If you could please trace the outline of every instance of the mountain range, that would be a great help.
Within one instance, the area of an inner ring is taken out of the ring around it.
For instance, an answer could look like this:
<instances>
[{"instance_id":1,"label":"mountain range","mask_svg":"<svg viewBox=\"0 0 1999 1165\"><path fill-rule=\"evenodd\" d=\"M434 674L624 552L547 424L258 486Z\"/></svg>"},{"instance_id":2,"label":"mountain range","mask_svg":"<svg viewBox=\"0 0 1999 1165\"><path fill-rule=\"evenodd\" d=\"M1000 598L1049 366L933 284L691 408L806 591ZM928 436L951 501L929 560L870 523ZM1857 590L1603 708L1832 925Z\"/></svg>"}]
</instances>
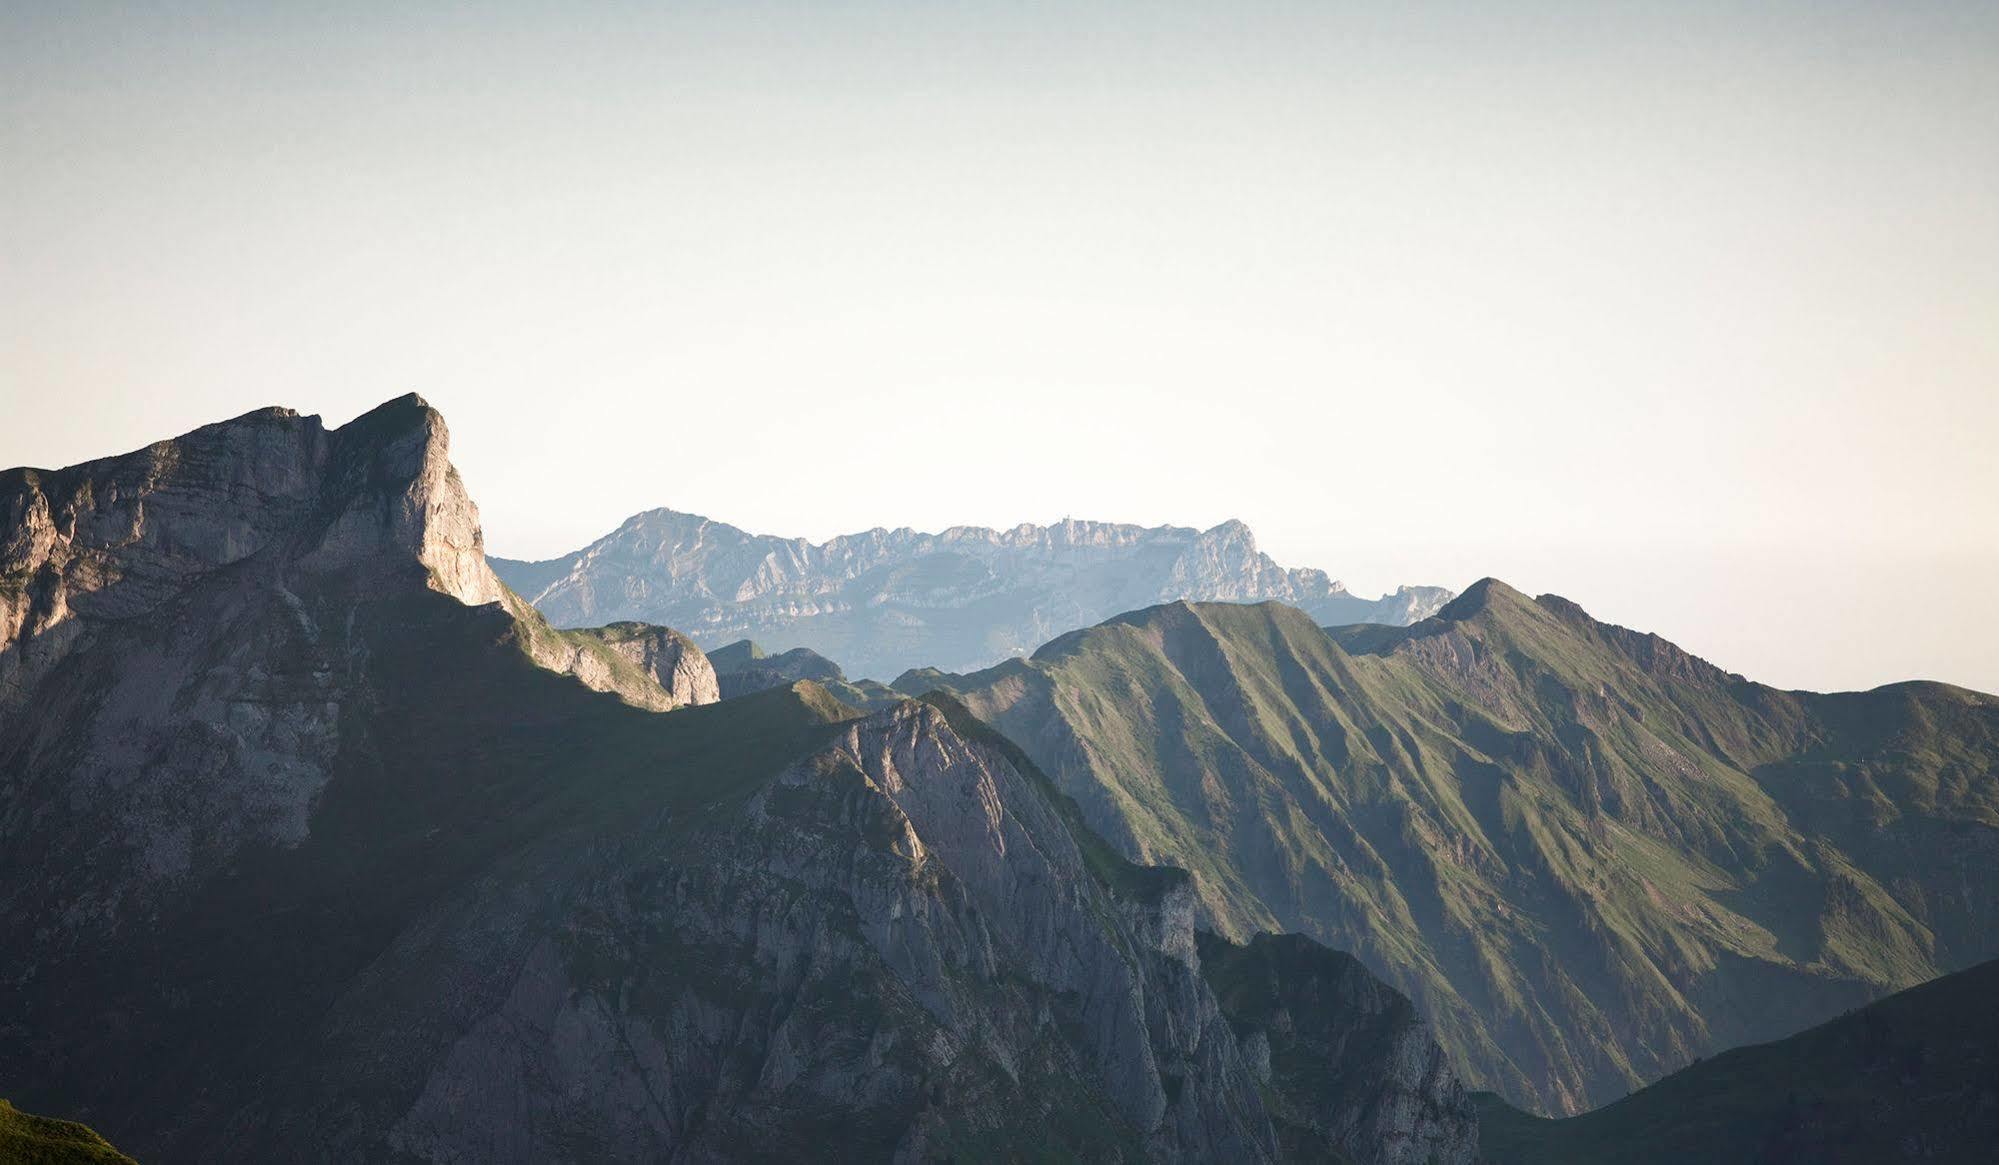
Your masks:
<instances>
[{"instance_id":1,"label":"mountain range","mask_svg":"<svg viewBox=\"0 0 1999 1165\"><path fill-rule=\"evenodd\" d=\"M1122 611L983 670L910 667L891 686L855 679L809 646L779 651L628 617L538 611L493 571L437 412L407 396L340 427L272 408L72 469L0 471L0 950L0 1121L0 1149L55 1160L891 1160L1322 1161L1398 1165L1595 1161L1981 1159L1999 1109L1988 1004L1999 929L1999 698L1926 682L1834 695L1771 690L1552 597L1485 580L1407 625L1346 623L1277 601L1168 602ZM1064 591L1041 548L1020 560L977 559L1009 603ZM1089 549L1073 578L1119 576Z\"/></svg>"},{"instance_id":2,"label":"mountain range","mask_svg":"<svg viewBox=\"0 0 1999 1165\"><path fill-rule=\"evenodd\" d=\"M917 671L896 681L907 692L944 688L1022 746L1125 856L1191 870L1207 924L1237 937L1263 930L1297 931L1349 952L1416 1000L1466 1078L1536 1112L1579 1113L1722 1048L1786 1035L1871 999L1999 954L1999 698L1928 682L1839 695L1776 691L1722 671L1656 637L1597 622L1573 603L1484 580L1417 625L1326 628L1286 605L1174 604L1141 610L1056 639L1028 658L962 677Z\"/></svg>"},{"instance_id":3,"label":"mountain range","mask_svg":"<svg viewBox=\"0 0 1999 1165\"><path fill-rule=\"evenodd\" d=\"M1354 964L1308 947L1265 966L1259 950L1198 936L1187 875L1117 858L1021 752L941 695L864 715L805 680L718 702L699 651L661 628L554 631L486 570L477 514L449 464L443 421L418 398L402 398L338 429L274 408L72 470L0 474L0 881L0 1083L25 1110L82 1120L139 1160L553 1161L1042 1158L1470 1163L1477 1134L1469 1097L1409 1003ZM1270 1003L1315 1000L1303 1037Z\"/></svg>"},{"instance_id":4,"label":"mountain range","mask_svg":"<svg viewBox=\"0 0 1999 1165\"><path fill-rule=\"evenodd\" d=\"M821 542L757 535L695 515L660 508L638 514L582 550L541 562L491 559L498 576L559 627L633 620L676 627L710 649L745 638L784 648L805 647L840 662L854 674L885 679L919 665L966 671L1026 653L1058 634L1136 608L1178 599L1241 601L1280 600L1306 610L1322 623L1411 623L1432 613L1452 596L1443 588L1406 586L1380 599L1360 599L1319 569L1284 569L1260 551L1248 526L1233 520L1203 531L1073 520L1001 530L961 525L936 534L878 528Z\"/></svg>"}]
</instances>

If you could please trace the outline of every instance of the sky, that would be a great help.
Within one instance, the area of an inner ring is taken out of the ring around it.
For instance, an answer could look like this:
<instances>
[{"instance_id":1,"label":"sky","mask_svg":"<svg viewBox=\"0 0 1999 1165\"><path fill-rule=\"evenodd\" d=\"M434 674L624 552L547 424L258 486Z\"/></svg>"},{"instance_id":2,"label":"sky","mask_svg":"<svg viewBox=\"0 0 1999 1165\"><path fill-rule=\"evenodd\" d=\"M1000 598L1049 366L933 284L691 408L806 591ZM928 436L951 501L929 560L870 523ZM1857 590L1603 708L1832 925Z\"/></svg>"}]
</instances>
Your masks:
<instances>
[{"instance_id":1,"label":"sky","mask_svg":"<svg viewBox=\"0 0 1999 1165\"><path fill-rule=\"evenodd\" d=\"M1240 517L1280 563L1323 567L1361 593L1495 576L1669 638L1725 667L1783 687L1854 688L1921 676L1999 692L1999 3L1928 3L762 3L694 5L30 4L0 8L0 466L73 464L272 403L342 421L410 390L441 408L495 553L544 558L584 545L635 511L663 505L786 536L1084 518L1200 526Z\"/></svg>"}]
</instances>

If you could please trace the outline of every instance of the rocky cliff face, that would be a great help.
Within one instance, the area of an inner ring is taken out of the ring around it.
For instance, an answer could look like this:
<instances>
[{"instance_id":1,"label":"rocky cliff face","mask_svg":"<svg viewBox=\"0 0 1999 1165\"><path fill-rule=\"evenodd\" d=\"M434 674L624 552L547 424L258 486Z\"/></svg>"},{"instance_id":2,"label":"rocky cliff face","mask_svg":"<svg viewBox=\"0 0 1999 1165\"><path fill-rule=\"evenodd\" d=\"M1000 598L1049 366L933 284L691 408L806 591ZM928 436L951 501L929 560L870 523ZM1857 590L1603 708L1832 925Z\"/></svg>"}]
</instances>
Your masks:
<instances>
[{"instance_id":1,"label":"rocky cliff face","mask_svg":"<svg viewBox=\"0 0 1999 1165\"><path fill-rule=\"evenodd\" d=\"M1268 1085L1281 1140L1294 1156L1312 1156L1314 1145L1365 1146L1365 1159L1401 1165L1476 1158L1479 1128L1470 1096L1409 1001L1366 971L1357 960L1297 935L1258 935L1240 947L1205 933L1200 937L1201 966L1232 1026L1250 1048L1259 1079Z\"/></svg>"},{"instance_id":2,"label":"rocky cliff face","mask_svg":"<svg viewBox=\"0 0 1999 1165\"><path fill-rule=\"evenodd\" d=\"M886 678L918 665L963 671L1023 653L1062 632L1123 611L1181 598L1252 602L1276 599L1307 609L1324 623L1412 622L1430 614L1451 597L1441 588L1407 587L1376 601L1354 596L1320 570L1286 570L1259 551L1247 525L1232 520L1205 531L1067 520L1052 526L1023 525L1007 530L957 526L938 534L877 529L820 543L755 535L694 515L658 509L637 515L584 550L546 562L493 561L501 576L559 627L614 619L642 619L683 628L711 648L745 637L788 647L803 646L835 659L857 674Z\"/></svg>"},{"instance_id":3,"label":"rocky cliff face","mask_svg":"<svg viewBox=\"0 0 1999 1165\"><path fill-rule=\"evenodd\" d=\"M329 433L311 419L270 410L123 458L61 472L8 475L9 701L0 714L0 1058L16 1100L87 1121L143 1160L693 1161L774 1158L930 1160L986 1154L1118 1160L1278 1160L1286 1153L1250 1054L1205 977L1186 875L1132 865L1108 851L1025 757L949 701L904 701L866 718L806 682L715 703L698 652L658 627L555 633L482 573L476 521L443 457L441 422L411 398ZM1391 1161L1401 1125L1341 1123L1323 1134L1357 1161ZM1373 1027L1374 1013L1330 998L1318 1025ZM1358 1079L1407 1076L1355 1058L1341 1065Z\"/></svg>"},{"instance_id":4,"label":"rocky cliff face","mask_svg":"<svg viewBox=\"0 0 1999 1165\"><path fill-rule=\"evenodd\" d=\"M121 918L197 868L227 860L245 844L296 844L328 779L363 649L335 611L315 611L300 593L331 588L351 593L440 593L459 603L497 603L502 588L483 562L476 512L449 463L442 420L416 397L385 405L336 432L287 410L264 410L129 454L57 472L13 469L0 477L0 706L12 804L9 833L34 842L21 856L28 859L60 837L78 848L41 868L52 887L65 887L62 930Z\"/></svg>"},{"instance_id":5,"label":"rocky cliff face","mask_svg":"<svg viewBox=\"0 0 1999 1165\"><path fill-rule=\"evenodd\" d=\"M280 555L302 573L378 573L425 580L429 586L471 605L499 601L501 587L485 562L477 514L450 463L443 420L413 395L383 406L335 433L286 409L265 409L127 454L57 472L15 468L0 477L0 707L17 699L86 632L87 621L114 622L155 612L221 571L254 574L256 563Z\"/></svg>"}]
</instances>

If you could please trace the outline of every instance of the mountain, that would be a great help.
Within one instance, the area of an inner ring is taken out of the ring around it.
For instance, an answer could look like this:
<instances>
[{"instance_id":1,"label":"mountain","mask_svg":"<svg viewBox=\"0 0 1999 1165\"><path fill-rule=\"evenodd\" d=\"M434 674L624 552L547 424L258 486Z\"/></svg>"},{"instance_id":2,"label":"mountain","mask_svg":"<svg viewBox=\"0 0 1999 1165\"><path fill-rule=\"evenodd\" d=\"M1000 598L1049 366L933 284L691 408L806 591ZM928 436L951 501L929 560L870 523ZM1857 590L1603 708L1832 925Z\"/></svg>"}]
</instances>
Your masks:
<instances>
[{"instance_id":1,"label":"mountain","mask_svg":"<svg viewBox=\"0 0 1999 1165\"><path fill-rule=\"evenodd\" d=\"M771 656L752 640L740 640L720 648L708 655L718 675L721 698L732 698L809 679L856 709L875 710L908 697L892 688L874 680L849 681L838 664L806 648L796 648Z\"/></svg>"},{"instance_id":2,"label":"mountain","mask_svg":"<svg viewBox=\"0 0 1999 1165\"><path fill-rule=\"evenodd\" d=\"M1417 625L1326 628L1286 605L1172 604L1131 613L1051 641L1032 656L965 677L917 671L896 682L905 692L944 688L1017 743L1080 805L1089 824L1132 860L1177 864L1192 871L1206 924L1237 938L1262 930L1298 931L1353 954L1415 1001L1466 1078L1533 1110L1567 1114L1610 1101L1705 1054L1794 1032L1879 996L1999 954L1999 698L1920 682L1837 696L1777 691L1721 671L1658 638L1599 623L1560 597L1530 598L1488 579Z\"/></svg>"},{"instance_id":3,"label":"mountain","mask_svg":"<svg viewBox=\"0 0 1999 1165\"><path fill-rule=\"evenodd\" d=\"M1477 1132L1469 1098L1404 1000L1311 953L1282 961L1262 991L1316 1001L1309 1038L1289 1042L1266 1006L1209 976L1254 955L1197 935L1190 879L1180 870L1137 866L1113 854L1023 754L942 695L864 716L809 680L709 703L695 651L665 629L616 624L589 634L554 631L486 569L476 511L450 466L442 418L409 396L334 430L286 410L263 410L130 454L63 470L0 473L0 964L0 1064L25 1108L80 1117L144 1161L285 1160L509 1161L891 1159L1281 1160L1298 1143L1327 1159L1394 1165L1472 1160ZM1276 1112L1324 1114L1305 1133L1280 1133Z\"/></svg>"},{"instance_id":4,"label":"mountain","mask_svg":"<svg viewBox=\"0 0 1999 1165\"><path fill-rule=\"evenodd\" d=\"M1605 1108L1560 1121L1529 1117L1486 1093L1482 1099L1482 1150L1491 1165L1589 1165L1609 1159L1634 1165L1669 1165L1689 1161L1870 1165L1912 1161L1981 1165L1992 1160L1999 1136L1999 962L1988 962L1900 993L1786 1040L1731 1051L1695 1064Z\"/></svg>"},{"instance_id":5,"label":"mountain","mask_svg":"<svg viewBox=\"0 0 1999 1165\"><path fill-rule=\"evenodd\" d=\"M1051 526L1023 525L1007 530L957 526L937 534L880 528L819 543L754 534L703 517L662 509L643 512L582 550L541 563L492 559L499 576L559 627L630 618L679 627L709 648L742 638L813 649L864 675L886 677L920 665L963 671L1017 655L1060 633L1131 609L1180 598L1233 601L1281 600L1311 612L1321 623L1412 622L1433 612L1452 596L1440 587L1405 587L1378 600L1361 599L1319 570L1282 568L1259 550L1247 525L1232 520L1205 531L1067 520Z\"/></svg>"}]
</instances>

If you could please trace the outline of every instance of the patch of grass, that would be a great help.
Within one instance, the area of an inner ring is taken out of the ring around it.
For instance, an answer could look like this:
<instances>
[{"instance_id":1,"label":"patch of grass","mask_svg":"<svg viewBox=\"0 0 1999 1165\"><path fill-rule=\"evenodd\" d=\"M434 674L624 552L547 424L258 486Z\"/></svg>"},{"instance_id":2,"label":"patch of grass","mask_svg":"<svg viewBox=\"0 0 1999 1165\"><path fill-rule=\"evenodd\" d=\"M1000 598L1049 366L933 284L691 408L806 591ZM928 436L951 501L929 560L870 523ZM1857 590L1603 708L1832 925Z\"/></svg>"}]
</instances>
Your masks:
<instances>
[{"instance_id":1,"label":"patch of grass","mask_svg":"<svg viewBox=\"0 0 1999 1165\"><path fill-rule=\"evenodd\" d=\"M0 1161L12 1165L133 1165L132 1159L117 1151L110 1143L84 1124L29 1114L16 1109L6 1100L0 1098Z\"/></svg>"}]
</instances>

